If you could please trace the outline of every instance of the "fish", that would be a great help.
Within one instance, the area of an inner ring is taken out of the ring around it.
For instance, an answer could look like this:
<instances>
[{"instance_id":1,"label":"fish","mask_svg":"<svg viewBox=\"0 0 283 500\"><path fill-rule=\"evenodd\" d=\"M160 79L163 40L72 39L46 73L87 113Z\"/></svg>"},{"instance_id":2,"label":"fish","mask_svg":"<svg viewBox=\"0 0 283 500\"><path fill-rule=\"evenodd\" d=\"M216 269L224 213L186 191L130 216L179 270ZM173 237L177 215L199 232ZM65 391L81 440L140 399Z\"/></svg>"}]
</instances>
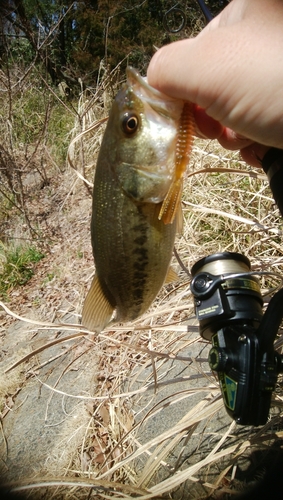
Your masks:
<instances>
[{"instance_id":1,"label":"fish","mask_svg":"<svg viewBox=\"0 0 283 500\"><path fill-rule=\"evenodd\" d=\"M99 332L112 323L133 321L147 311L165 282L177 279L177 275L170 266L176 234L181 231L182 219L181 198L183 177L188 165L194 130L192 105L180 99L171 98L151 87L143 77L133 67L128 67L126 82L116 96L112 105L98 156L94 179L91 225L91 238L95 267L95 275L83 305L82 316L82 325L89 330Z\"/></svg>"}]
</instances>

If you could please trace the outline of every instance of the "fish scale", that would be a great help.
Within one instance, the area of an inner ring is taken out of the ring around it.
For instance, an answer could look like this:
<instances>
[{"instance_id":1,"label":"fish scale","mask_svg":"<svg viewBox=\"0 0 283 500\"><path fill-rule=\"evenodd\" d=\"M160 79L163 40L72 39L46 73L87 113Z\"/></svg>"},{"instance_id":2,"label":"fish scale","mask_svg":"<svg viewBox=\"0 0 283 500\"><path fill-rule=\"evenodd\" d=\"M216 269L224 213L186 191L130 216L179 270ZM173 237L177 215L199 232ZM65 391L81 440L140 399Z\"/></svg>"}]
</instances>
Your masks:
<instances>
[{"instance_id":1,"label":"fish scale","mask_svg":"<svg viewBox=\"0 0 283 500\"><path fill-rule=\"evenodd\" d=\"M165 277L160 274L160 266L164 267L166 273L170 263L174 244L176 223L173 228L158 220L160 204L149 204L137 203L123 193L115 181L115 175L104 160L97 172L94 187L94 193L99 193L94 199L92 224L93 230L92 241L97 273L107 299L113 304L112 296L114 297L117 310L116 321L128 321L134 319L147 309L163 284ZM101 206L98 200L108 198L107 205ZM115 237L113 233L113 218L115 222ZM113 182L109 181L112 174Z\"/></svg>"},{"instance_id":2,"label":"fish scale","mask_svg":"<svg viewBox=\"0 0 283 500\"><path fill-rule=\"evenodd\" d=\"M176 145L180 120L184 103L167 97L149 86L143 78L133 69L128 69L127 83L118 94L112 106L98 157L94 182L91 230L93 252L96 270L94 279L85 301L82 314L82 324L90 330L98 332L112 322L132 321L144 313L152 303L170 273L170 265L179 218L174 216L167 225L159 216L163 201L175 177ZM181 211L180 202L177 210Z\"/></svg>"}]
</instances>

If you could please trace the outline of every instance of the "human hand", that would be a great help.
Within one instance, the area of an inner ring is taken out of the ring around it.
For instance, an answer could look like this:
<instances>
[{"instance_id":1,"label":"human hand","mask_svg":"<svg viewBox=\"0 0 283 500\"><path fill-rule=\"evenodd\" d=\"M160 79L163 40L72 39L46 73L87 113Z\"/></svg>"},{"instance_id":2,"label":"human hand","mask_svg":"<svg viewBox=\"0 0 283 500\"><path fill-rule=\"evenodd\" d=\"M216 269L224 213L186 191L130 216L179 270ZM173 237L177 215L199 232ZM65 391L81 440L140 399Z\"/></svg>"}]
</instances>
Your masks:
<instances>
[{"instance_id":1,"label":"human hand","mask_svg":"<svg viewBox=\"0 0 283 500\"><path fill-rule=\"evenodd\" d=\"M233 0L196 38L183 40L168 45L159 50L152 59L148 69L148 83L169 95L196 103L195 111L196 123L200 132L207 137L217 138L222 145L229 149L240 149L244 159L253 165L260 166L257 158L261 159L270 146L283 148L283 4L282 0Z\"/></svg>"},{"instance_id":2,"label":"human hand","mask_svg":"<svg viewBox=\"0 0 283 500\"><path fill-rule=\"evenodd\" d=\"M198 136L210 139L218 139L218 141L224 148L232 150L240 150L241 155L243 160L254 167L261 167L261 161L267 151L268 151L269 147L255 142L240 135L228 128L223 126L217 121L207 115L204 109L194 104L194 115L196 126L196 132Z\"/></svg>"}]
</instances>

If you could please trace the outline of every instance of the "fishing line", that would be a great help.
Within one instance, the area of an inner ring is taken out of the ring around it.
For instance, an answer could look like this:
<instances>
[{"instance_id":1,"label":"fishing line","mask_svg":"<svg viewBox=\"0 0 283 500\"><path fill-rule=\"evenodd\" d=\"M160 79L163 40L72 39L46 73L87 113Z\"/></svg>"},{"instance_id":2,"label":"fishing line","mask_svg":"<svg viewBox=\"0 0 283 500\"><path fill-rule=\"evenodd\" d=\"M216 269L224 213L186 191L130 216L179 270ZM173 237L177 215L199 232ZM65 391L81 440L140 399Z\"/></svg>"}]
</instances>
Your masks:
<instances>
[{"instance_id":1,"label":"fishing line","mask_svg":"<svg viewBox=\"0 0 283 500\"><path fill-rule=\"evenodd\" d=\"M179 264L182 269L190 278L191 280L192 276L188 269L183 262L175 246L174 245L173 253L174 251L174 255Z\"/></svg>"}]
</instances>

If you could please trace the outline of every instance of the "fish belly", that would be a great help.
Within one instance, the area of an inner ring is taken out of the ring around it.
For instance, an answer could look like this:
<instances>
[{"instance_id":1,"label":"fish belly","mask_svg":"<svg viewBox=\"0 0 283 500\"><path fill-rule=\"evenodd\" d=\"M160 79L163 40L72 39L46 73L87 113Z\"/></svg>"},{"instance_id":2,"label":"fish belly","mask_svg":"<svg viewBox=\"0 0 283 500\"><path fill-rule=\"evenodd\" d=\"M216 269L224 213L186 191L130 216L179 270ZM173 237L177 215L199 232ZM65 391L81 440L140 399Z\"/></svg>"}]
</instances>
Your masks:
<instances>
[{"instance_id":1,"label":"fish belly","mask_svg":"<svg viewBox=\"0 0 283 500\"><path fill-rule=\"evenodd\" d=\"M116 312L115 321L126 321L133 320L146 311L163 285L171 260L176 231L176 223L167 225L158 219L161 204L143 203L136 203L122 191L112 171L107 162L101 161L96 173L93 193L92 232L92 242L96 271L103 292L108 301Z\"/></svg>"}]
</instances>

